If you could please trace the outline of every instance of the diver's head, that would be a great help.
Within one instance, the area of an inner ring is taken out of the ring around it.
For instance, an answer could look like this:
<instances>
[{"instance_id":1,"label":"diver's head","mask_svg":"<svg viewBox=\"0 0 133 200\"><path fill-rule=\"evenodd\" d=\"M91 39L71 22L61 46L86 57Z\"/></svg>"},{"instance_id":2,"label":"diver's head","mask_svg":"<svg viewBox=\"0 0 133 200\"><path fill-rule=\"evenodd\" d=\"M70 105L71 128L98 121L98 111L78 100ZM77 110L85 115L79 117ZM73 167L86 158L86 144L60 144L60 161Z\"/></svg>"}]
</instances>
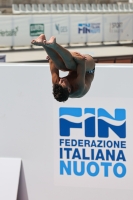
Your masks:
<instances>
[{"instance_id":1,"label":"diver's head","mask_svg":"<svg viewBox=\"0 0 133 200\"><path fill-rule=\"evenodd\" d=\"M66 101L69 97L70 91L71 93L71 88L70 84L66 78L61 78L58 84L54 84L53 87L53 93L54 97L57 101L62 102Z\"/></svg>"}]
</instances>

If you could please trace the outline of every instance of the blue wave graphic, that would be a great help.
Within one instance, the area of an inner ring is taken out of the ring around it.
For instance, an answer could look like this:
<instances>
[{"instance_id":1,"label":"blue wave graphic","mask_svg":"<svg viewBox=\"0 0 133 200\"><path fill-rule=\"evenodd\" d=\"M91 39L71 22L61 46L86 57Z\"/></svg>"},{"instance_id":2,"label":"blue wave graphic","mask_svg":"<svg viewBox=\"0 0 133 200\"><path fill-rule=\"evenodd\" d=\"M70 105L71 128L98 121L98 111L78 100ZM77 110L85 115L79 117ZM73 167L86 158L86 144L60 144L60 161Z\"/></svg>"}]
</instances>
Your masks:
<instances>
[{"instance_id":1,"label":"blue wave graphic","mask_svg":"<svg viewBox=\"0 0 133 200\"><path fill-rule=\"evenodd\" d=\"M126 122L125 122L121 125L117 126L110 124L105 121L101 119L99 119L98 122L98 136L102 138L108 138L109 136L109 128L112 129L119 138L126 138Z\"/></svg>"},{"instance_id":2,"label":"blue wave graphic","mask_svg":"<svg viewBox=\"0 0 133 200\"><path fill-rule=\"evenodd\" d=\"M81 117L82 115L82 109L80 108L73 108L65 107L61 107L59 110L59 116L68 115L77 117Z\"/></svg>"},{"instance_id":3,"label":"blue wave graphic","mask_svg":"<svg viewBox=\"0 0 133 200\"><path fill-rule=\"evenodd\" d=\"M82 122L78 123L71 122L63 118L60 118L60 136L70 136L70 128L82 128Z\"/></svg>"},{"instance_id":4,"label":"blue wave graphic","mask_svg":"<svg viewBox=\"0 0 133 200\"><path fill-rule=\"evenodd\" d=\"M95 115L95 108L85 108L84 111L85 114L88 113Z\"/></svg>"},{"instance_id":5,"label":"blue wave graphic","mask_svg":"<svg viewBox=\"0 0 133 200\"><path fill-rule=\"evenodd\" d=\"M85 108L84 111L84 116L82 116L82 109L80 108L75 108L61 107L59 110L60 120L59 118L60 130L60 136L70 136L70 129L73 128L82 128L82 124L84 124L84 131L85 137L94 137L97 135L102 138L108 138L109 136L109 128L120 138L126 138L126 110L124 109L115 109L114 116L111 116L105 109L101 108L98 109L98 119L95 115L95 108ZM95 122L97 121L98 128L97 126L97 128L98 132L96 133L96 126Z\"/></svg>"},{"instance_id":6,"label":"blue wave graphic","mask_svg":"<svg viewBox=\"0 0 133 200\"><path fill-rule=\"evenodd\" d=\"M125 109L115 109L115 117L112 117L105 109L101 108L99 108L98 111L98 117L104 117L119 121L124 120L125 120L126 116L126 112Z\"/></svg>"}]
</instances>

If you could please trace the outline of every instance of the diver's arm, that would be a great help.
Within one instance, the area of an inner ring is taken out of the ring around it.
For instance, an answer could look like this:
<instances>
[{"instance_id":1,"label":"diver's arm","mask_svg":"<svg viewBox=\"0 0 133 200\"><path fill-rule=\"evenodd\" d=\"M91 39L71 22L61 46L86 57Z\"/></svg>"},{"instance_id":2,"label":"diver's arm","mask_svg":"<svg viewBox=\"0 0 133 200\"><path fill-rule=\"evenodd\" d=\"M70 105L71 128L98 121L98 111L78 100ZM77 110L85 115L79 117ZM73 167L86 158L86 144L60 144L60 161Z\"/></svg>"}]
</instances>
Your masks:
<instances>
[{"instance_id":1,"label":"diver's arm","mask_svg":"<svg viewBox=\"0 0 133 200\"><path fill-rule=\"evenodd\" d=\"M59 71L55 66L54 62L50 59L49 61L51 74L52 78L52 83L54 84L58 84L60 79L59 76Z\"/></svg>"},{"instance_id":2,"label":"diver's arm","mask_svg":"<svg viewBox=\"0 0 133 200\"><path fill-rule=\"evenodd\" d=\"M77 53L77 55L73 57L75 61L77 64L77 68L76 72L77 70L77 74L76 83L78 84L79 88L84 88L85 84L85 80L86 68L85 61L85 57L80 54Z\"/></svg>"}]
</instances>

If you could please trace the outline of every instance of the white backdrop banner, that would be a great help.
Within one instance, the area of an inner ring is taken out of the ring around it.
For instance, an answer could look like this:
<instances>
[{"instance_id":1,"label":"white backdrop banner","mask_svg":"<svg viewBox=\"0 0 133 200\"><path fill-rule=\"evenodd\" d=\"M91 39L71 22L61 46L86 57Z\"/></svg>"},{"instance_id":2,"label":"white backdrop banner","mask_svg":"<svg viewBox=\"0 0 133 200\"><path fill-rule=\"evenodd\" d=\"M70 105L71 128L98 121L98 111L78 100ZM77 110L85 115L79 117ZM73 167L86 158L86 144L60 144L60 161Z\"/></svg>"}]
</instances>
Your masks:
<instances>
[{"instance_id":1,"label":"white backdrop banner","mask_svg":"<svg viewBox=\"0 0 133 200\"><path fill-rule=\"evenodd\" d=\"M87 40L87 32L88 30L87 25L88 27L87 22L87 20L86 15L81 15L75 14L77 15L72 15L72 18L70 14L69 16L70 30L70 43L79 43L80 40L80 43L85 43Z\"/></svg>"},{"instance_id":2,"label":"white backdrop banner","mask_svg":"<svg viewBox=\"0 0 133 200\"><path fill-rule=\"evenodd\" d=\"M13 23L12 18L12 16L0 16L0 46L3 47L8 46L12 46L12 41L13 37L16 37L18 31L16 30L18 29L14 29L13 26L12 21Z\"/></svg>"},{"instance_id":3,"label":"white backdrop banner","mask_svg":"<svg viewBox=\"0 0 133 200\"><path fill-rule=\"evenodd\" d=\"M118 15L116 14L106 14L103 16L104 32L104 37L103 37L105 42L112 41L114 42L115 40L115 42L118 41L118 34L120 30L120 22L118 22Z\"/></svg>"},{"instance_id":4,"label":"white backdrop banner","mask_svg":"<svg viewBox=\"0 0 133 200\"><path fill-rule=\"evenodd\" d=\"M68 19L69 21L68 15L52 15L52 35L56 36L57 40L57 42L61 44L65 44L69 43L69 23Z\"/></svg>"},{"instance_id":5,"label":"white backdrop banner","mask_svg":"<svg viewBox=\"0 0 133 200\"><path fill-rule=\"evenodd\" d=\"M35 38L41 34L45 34L48 40L53 34L57 37L57 41L61 44L65 44L72 43L74 44L92 42L106 42L129 41L133 41L133 14L81 14L83 15L77 14L69 14L63 15L52 15L22 15L0 16L0 47L13 46L27 46L31 45L31 40Z\"/></svg>"},{"instance_id":6,"label":"white backdrop banner","mask_svg":"<svg viewBox=\"0 0 133 200\"><path fill-rule=\"evenodd\" d=\"M40 35L41 34L45 34L47 38L50 38L52 34L52 16L50 15L33 15L33 20L31 25L30 23L30 35L33 39Z\"/></svg>"},{"instance_id":7,"label":"white backdrop banner","mask_svg":"<svg viewBox=\"0 0 133 200\"><path fill-rule=\"evenodd\" d=\"M101 42L103 38L103 26L102 19L102 15L87 15L88 33L87 31L87 42Z\"/></svg>"},{"instance_id":8,"label":"white backdrop banner","mask_svg":"<svg viewBox=\"0 0 133 200\"><path fill-rule=\"evenodd\" d=\"M20 16L15 17L17 16L13 16L13 27L15 31L16 29L16 34L13 38L13 42L12 46L30 46L31 39L30 32L30 25L32 22L32 17L31 15L27 15L23 16L24 15L18 15Z\"/></svg>"},{"instance_id":9,"label":"white backdrop banner","mask_svg":"<svg viewBox=\"0 0 133 200\"><path fill-rule=\"evenodd\" d=\"M119 27L120 25L119 30L119 41L125 41L123 40L129 41L133 40L133 34L132 30L133 26L133 16L132 14L128 14L124 15L120 14L119 17Z\"/></svg>"}]
</instances>

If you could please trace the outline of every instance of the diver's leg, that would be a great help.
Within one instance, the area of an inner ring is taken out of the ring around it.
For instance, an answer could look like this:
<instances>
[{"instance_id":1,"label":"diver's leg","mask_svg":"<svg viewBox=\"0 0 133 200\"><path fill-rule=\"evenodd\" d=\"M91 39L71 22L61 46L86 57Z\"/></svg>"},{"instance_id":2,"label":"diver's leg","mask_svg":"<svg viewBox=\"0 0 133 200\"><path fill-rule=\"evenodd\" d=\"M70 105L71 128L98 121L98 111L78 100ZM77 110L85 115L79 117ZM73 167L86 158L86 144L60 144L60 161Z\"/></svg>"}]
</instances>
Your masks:
<instances>
[{"instance_id":1,"label":"diver's leg","mask_svg":"<svg viewBox=\"0 0 133 200\"><path fill-rule=\"evenodd\" d=\"M62 59L57 52L50 48L46 46L43 46L43 47L52 61L53 61L57 69L61 70L65 70L66 72L67 69L65 65L65 64Z\"/></svg>"},{"instance_id":2,"label":"diver's leg","mask_svg":"<svg viewBox=\"0 0 133 200\"><path fill-rule=\"evenodd\" d=\"M45 45L46 46L52 49L58 53L62 59L65 64L66 68L73 70L76 70L76 63L73 58L71 53L69 51L58 44L56 43L56 39L53 35L48 42L47 40L44 41Z\"/></svg>"},{"instance_id":3,"label":"diver's leg","mask_svg":"<svg viewBox=\"0 0 133 200\"><path fill-rule=\"evenodd\" d=\"M30 42L34 45L41 46L44 48L48 55L54 63L57 69L58 68L60 70L64 70L66 71L67 69L62 59L59 54L55 51L53 50L55 49L50 48L45 45L44 44L44 40L45 42L46 38L44 34L41 34L39 37L31 41L33 42Z\"/></svg>"}]
</instances>

